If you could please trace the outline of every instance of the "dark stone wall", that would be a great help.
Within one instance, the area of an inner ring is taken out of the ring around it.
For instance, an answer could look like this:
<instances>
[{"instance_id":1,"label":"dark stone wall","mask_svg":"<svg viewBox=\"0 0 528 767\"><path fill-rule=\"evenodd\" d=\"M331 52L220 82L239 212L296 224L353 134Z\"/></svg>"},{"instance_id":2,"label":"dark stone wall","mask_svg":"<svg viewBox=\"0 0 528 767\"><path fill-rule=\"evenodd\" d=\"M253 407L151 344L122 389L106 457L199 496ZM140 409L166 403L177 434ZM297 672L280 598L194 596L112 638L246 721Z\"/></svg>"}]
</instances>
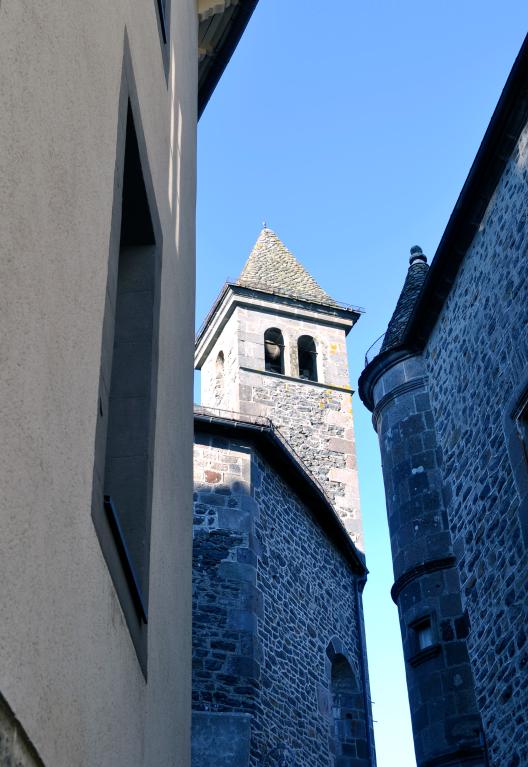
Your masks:
<instances>
[{"instance_id":1,"label":"dark stone wall","mask_svg":"<svg viewBox=\"0 0 528 767\"><path fill-rule=\"evenodd\" d=\"M221 713L248 712L251 716L250 767L260 767L270 754L288 754L299 767L375 767L375 757L368 761L361 663L361 630L357 618L356 575L285 481L250 446L201 434L195 447L195 482L193 628L193 707L195 711ZM342 709L338 714L332 704L331 675L332 659L338 654L349 662L355 686L348 697L339 701ZM373 745L370 721L370 741Z\"/></svg>"},{"instance_id":2,"label":"dark stone wall","mask_svg":"<svg viewBox=\"0 0 528 767\"><path fill-rule=\"evenodd\" d=\"M251 715L247 713L218 713L199 711L193 711L192 720L192 743L191 764L201 767L247 767L249 759Z\"/></svg>"},{"instance_id":3,"label":"dark stone wall","mask_svg":"<svg viewBox=\"0 0 528 767\"><path fill-rule=\"evenodd\" d=\"M251 454L249 448L221 440L200 437L205 444L195 444L194 457L195 491L194 496L193 547L193 708L197 711L226 712L254 712L260 675L255 637L256 620L262 609L262 596L256 587L256 557L254 551L253 518L255 503L250 494L250 466Z\"/></svg>"},{"instance_id":4,"label":"dark stone wall","mask_svg":"<svg viewBox=\"0 0 528 767\"><path fill-rule=\"evenodd\" d=\"M444 476L451 492L448 514L454 550L457 556L464 604L471 628L467 643L476 682L478 699L493 767L517 767L528 763L528 641L528 550L522 534L522 523L526 523L526 509L514 477L511 451L513 402L528 382L528 132L526 128L494 195L478 233L470 247L424 354L430 382L430 394L439 443L444 457ZM519 470L526 477L526 456Z\"/></svg>"},{"instance_id":5,"label":"dark stone wall","mask_svg":"<svg viewBox=\"0 0 528 767\"><path fill-rule=\"evenodd\" d=\"M258 756L273 747L277 741L284 741L295 751L298 766L334 765L338 767L368 767L364 708L360 714L352 714L351 730L343 748L333 718L330 684L332 650L329 643L337 641L352 668L356 683L356 693L362 695L360 633L358 625L354 574L289 487L257 454L253 454L252 484L259 511L255 531L258 548L257 584L264 601L263 619L258 621L257 632L261 654L261 687L259 701L262 712L254 731L253 746L254 766L259 764ZM332 753L335 748L336 761L332 763ZM356 700L351 707L358 711Z\"/></svg>"},{"instance_id":6,"label":"dark stone wall","mask_svg":"<svg viewBox=\"0 0 528 767\"><path fill-rule=\"evenodd\" d=\"M327 388L304 381L285 381L280 377L255 373L244 373L245 384L240 387L241 411L265 415L273 421L320 484L340 515L353 540L359 548L363 549L352 408L352 395L350 391ZM334 354L346 371L346 354Z\"/></svg>"},{"instance_id":7,"label":"dark stone wall","mask_svg":"<svg viewBox=\"0 0 528 767\"><path fill-rule=\"evenodd\" d=\"M442 453L437 443L434 420L429 399L427 377L420 357L408 356L385 370L375 389L374 419L380 442L395 579L392 592L399 611L416 755L419 767L436 764L465 765L483 765L480 722L466 645L468 626L461 602L460 589L446 511L448 496L444 482Z\"/></svg>"}]
</instances>

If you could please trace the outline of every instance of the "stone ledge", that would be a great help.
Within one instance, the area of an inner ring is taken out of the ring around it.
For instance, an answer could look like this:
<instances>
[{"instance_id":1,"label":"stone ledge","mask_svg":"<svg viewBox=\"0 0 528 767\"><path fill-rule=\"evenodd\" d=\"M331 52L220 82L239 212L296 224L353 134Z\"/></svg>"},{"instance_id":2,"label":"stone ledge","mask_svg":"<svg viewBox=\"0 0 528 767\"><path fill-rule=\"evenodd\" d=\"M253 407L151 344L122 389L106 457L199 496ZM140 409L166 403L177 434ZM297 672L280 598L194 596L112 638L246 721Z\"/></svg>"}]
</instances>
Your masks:
<instances>
[{"instance_id":1,"label":"stone ledge","mask_svg":"<svg viewBox=\"0 0 528 767\"><path fill-rule=\"evenodd\" d=\"M313 387L338 391L352 395L354 394L354 390L349 387L344 387L326 383L312 381L282 374L253 368L244 366L240 366L240 370L246 372L293 382L303 385L313 386Z\"/></svg>"},{"instance_id":2,"label":"stone ledge","mask_svg":"<svg viewBox=\"0 0 528 767\"><path fill-rule=\"evenodd\" d=\"M417 578L423 575L455 567L456 561L455 556L449 556L443 558L424 562L413 567L404 573L396 580L391 589L391 597L395 605L402 590Z\"/></svg>"}]
</instances>

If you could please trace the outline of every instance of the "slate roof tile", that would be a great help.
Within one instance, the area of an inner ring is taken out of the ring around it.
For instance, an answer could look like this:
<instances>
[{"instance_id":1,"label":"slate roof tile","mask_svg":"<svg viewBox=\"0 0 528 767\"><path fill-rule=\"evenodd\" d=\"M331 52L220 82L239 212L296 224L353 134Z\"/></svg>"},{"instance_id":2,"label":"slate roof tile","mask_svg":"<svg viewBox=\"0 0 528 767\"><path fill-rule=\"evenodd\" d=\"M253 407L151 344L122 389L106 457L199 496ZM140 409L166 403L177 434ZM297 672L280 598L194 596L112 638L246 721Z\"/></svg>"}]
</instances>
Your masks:
<instances>
[{"instance_id":1,"label":"slate roof tile","mask_svg":"<svg viewBox=\"0 0 528 767\"><path fill-rule=\"evenodd\" d=\"M419 247L415 246L411 251L410 266L399 298L394 312L388 325L380 353L395 347L403 340L405 331L415 305L421 292L429 267L426 258Z\"/></svg>"},{"instance_id":2,"label":"slate roof tile","mask_svg":"<svg viewBox=\"0 0 528 767\"><path fill-rule=\"evenodd\" d=\"M318 284L314 279L297 260L272 230L266 227L261 232L249 257L238 279L237 284L269 292L274 292L287 295L309 301L334 306L339 305Z\"/></svg>"}]
</instances>

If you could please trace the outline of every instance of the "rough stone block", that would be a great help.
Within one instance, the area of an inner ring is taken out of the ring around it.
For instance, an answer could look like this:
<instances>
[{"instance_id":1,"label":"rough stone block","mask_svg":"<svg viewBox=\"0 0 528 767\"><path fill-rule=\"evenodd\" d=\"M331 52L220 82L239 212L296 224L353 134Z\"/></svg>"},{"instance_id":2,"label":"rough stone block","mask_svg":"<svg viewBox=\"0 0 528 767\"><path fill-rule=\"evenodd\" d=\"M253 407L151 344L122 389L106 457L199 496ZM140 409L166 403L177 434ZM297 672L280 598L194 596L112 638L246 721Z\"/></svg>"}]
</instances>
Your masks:
<instances>
[{"instance_id":1,"label":"rough stone block","mask_svg":"<svg viewBox=\"0 0 528 767\"><path fill-rule=\"evenodd\" d=\"M219 576L230 580L247 582L256 585L256 570L254 566L232 562L222 562L218 568Z\"/></svg>"},{"instance_id":2,"label":"rough stone block","mask_svg":"<svg viewBox=\"0 0 528 767\"><path fill-rule=\"evenodd\" d=\"M243 713L215 713L194 711L192 718L192 767L249 767L251 724L251 715Z\"/></svg>"}]
</instances>

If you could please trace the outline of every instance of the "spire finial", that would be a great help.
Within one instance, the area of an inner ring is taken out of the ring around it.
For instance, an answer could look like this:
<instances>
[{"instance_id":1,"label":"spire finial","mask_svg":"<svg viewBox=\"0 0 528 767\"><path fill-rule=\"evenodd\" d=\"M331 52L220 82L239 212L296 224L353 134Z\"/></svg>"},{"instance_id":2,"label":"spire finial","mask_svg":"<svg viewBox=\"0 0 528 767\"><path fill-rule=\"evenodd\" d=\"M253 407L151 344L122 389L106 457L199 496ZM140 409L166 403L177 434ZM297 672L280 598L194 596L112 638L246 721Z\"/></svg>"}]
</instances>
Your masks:
<instances>
[{"instance_id":1,"label":"spire finial","mask_svg":"<svg viewBox=\"0 0 528 767\"><path fill-rule=\"evenodd\" d=\"M263 229L267 229L268 228L267 226L267 222L264 220L263 219L262 224Z\"/></svg>"},{"instance_id":2,"label":"spire finial","mask_svg":"<svg viewBox=\"0 0 528 767\"><path fill-rule=\"evenodd\" d=\"M423 253L422 248L416 245L410 248L410 256L409 260L410 266L419 261L427 264L427 257Z\"/></svg>"}]
</instances>

